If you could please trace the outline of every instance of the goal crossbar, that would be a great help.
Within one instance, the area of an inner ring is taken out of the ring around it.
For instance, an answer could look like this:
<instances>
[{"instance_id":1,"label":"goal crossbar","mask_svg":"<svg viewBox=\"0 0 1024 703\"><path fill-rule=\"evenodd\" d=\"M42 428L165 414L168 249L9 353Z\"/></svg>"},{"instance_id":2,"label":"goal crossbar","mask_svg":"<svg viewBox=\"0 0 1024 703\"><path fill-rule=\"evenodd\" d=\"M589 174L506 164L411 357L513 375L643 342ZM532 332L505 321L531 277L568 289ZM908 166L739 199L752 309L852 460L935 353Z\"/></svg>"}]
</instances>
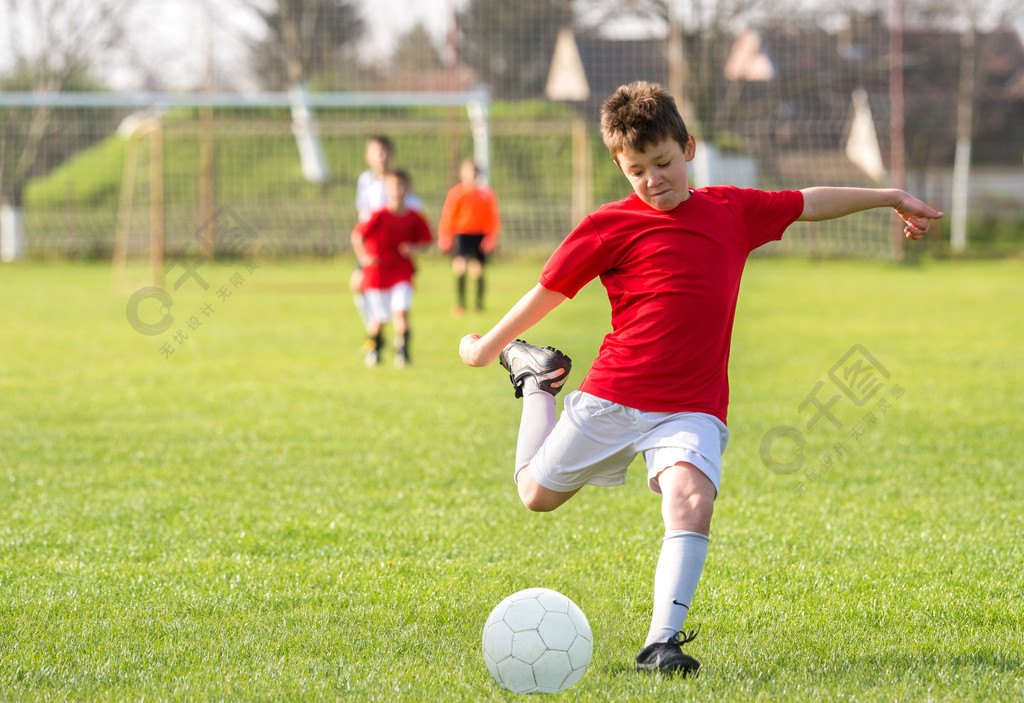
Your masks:
<instances>
[{"instance_id":1,"label":"goal crossbar","mask_svg":"<svg viewBox=\"0 0 1024 703\"><path fill-rule=\"evenodd\" d=\"M286 92L252 93L166 93L144 92L119 93L67 92L0 92L0 107L114 107L137 108L208 107L291 107L293 94ZM472 105L489 106L490 96L485 90L468 91L346 92L305 92L305 100L310 107L337 108L412 106L416 107L467 106Z\"/></svg>"},{"instance_id":2,"label":"goal crossbar","mask_svg":"<svg viewBox=\"0 0 1024 703\"><path fill-rule=\"evenodd\" d=\"M183 107L240 108L281 107L295 109L297 91L259 93L169 93L147 92L110 93L88 92L20 92L0 93L0 107L117 107L135 109L168 109ZM303 88L299 93L302 105L309 108L436 107L464 106L471 128L475 158L484 183L490 178L490 132L489 128L490 94L484 90L452 91L352 92L311 92Z\"/></svg>"}]
</instances>

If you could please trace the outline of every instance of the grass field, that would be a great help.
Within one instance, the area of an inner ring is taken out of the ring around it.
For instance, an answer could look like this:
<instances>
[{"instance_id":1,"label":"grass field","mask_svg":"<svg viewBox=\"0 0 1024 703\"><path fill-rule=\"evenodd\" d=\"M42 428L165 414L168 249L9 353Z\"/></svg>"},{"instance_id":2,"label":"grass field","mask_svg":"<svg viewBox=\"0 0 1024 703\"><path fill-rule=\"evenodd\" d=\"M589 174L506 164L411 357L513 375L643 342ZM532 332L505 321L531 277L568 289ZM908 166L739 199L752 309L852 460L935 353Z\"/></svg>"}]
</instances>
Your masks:
<instances>
[{"instance_id":1,"label":"grass field","mask_svg":"<svg viewBox=\"0 0 1024 703\"><path fill-rule=\"evenodd\" d=\"M206 263L207 292L191 281L174 292L175 325L161 336L143 336L125 318L132 288L113 290L109 265L7 265L0 270L0 697L6 700L245 700L472 701L513 699L491 682L480 654L480 630L492 606L516 589L544 585L569 595L588 615L597 643L589 672L577 686L553 699L605 701L690 700L1019 700L1024 698L1024 498L1021 450L1024 421L1024 266L1020 262L926 263L908 268L875 263L757 260L750 262L738 312L732 362L731 440L706 569L688 625L703 628L690 650L705 666L696 681L636 675L630 666L647 628L654 566L662 534L658 503L636 470L621 489L587 489L556 513L533 515L519 505L510 480L519 408L501 368L465 369L454 352L462 334L483 330L535 280L540 262L500 262L491 268L490 313L451 319L451 278L440 259L425 260L416 299L412 368L362 367L358 321L345 289L350 263L287 263L269 259L231 284L232 266ZM577 361L569 387L580 382L609 322L602 290L592 285L526 337L559 347ZM877 374L873 395L847 397L833 377L844 361L860 360ZM786 450L793 434L761 447L778 427L794 427L805 439L802 467ZM833 395L832 417L806 424ZM761 455L785 465L770 472Z\"/></svg>"}]
</instances>

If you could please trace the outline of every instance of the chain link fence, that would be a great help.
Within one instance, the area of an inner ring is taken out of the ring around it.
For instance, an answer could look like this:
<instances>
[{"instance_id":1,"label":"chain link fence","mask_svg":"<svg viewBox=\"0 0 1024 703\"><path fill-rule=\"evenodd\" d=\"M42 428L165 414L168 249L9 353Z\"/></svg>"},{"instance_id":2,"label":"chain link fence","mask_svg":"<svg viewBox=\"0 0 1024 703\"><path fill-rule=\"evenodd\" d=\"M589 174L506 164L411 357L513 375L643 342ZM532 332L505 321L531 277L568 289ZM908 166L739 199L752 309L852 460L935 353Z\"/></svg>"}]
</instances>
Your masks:
<instances>
[{"instance_id":1,"label":"chain link fence","mask_svg":"<svg viewBox=\"0 0 1024 703\"><path fill-rule=\"evenodd\" d=\"M349 236L356 219L354 196L367 138L384 133L396 144L395 166L409 170L428 219L436 223L447 190L456 182L459 161L470 156L484 162L487 178L497 194L503 220L502 249L508 254L547 252L592 208L630 193L600 140L597 127L599 104L618 84L637 79L657 80L675 90L700 142L691 174L695 186L722 183L769 189L830 185L872 186L889 184L893 113L889 27L875 15L825 27L805 15L767 17L760 27L716 32L705 39L683 34L688 60L678 84L670 62L671 38L612 40L592 31L568 33L590 97L572 101L547 99L534 74L549 74L556 49L554 35L529 65L533 82L516 81L506 74L528 64L509 60L508 47L494 46L503 67L489 78L483 70L440 71L458 91L410 92L409 85L444 86L436 70L410 68L385 82L406 92L313 92L297 114L293 94L277 92L251 95L92 94L76 101L74 94L48 98L35 93L0 93L0 123L8 194L16 156L32 144L34 156L15 197L5 196L0 227L10 228L12 203L24 233L21 254L36 258L143 258L155 245L172 254L191 245L213 211L226 205L252 226L278 255L330 257L349 254ZM970 222L982 233L999 232L1009 241L1024 240L1024 170L1024 93L1014 98L1012 76L1024 81L1024 54L1019 35L998 30L981 38L987 72L979 73L978 106L985 113L975 142L988 163L976 163L969 186ZM951 201L955 120L958 32L924 29L906 33L906 187L942 209ZM873 212L792 230L783 242L766 247L765 254L892 257L895 225L889 212ZM312 179L300 154L312 133L326 172ZM943 252L946 223L927 246ZM365 66L340 80L367 83Z\"/></svg>"}]
</instances>

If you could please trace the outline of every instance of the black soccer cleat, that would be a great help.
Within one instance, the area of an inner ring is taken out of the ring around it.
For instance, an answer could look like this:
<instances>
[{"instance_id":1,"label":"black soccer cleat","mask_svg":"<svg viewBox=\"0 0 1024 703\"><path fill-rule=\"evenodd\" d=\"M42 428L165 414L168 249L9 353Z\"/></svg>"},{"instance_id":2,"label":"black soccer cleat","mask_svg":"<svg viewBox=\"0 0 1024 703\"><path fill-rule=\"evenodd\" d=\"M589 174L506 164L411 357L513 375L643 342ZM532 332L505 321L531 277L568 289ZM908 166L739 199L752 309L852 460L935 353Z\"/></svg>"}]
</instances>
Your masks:
<instances>
[{"instance_id":1,"label":"black soccer cleat","mask_svg":"<svg viewBox=\"0 0 1024 703\"><path fill-rule=\"evenodd\" d=\"M554 396L558 394L567 379L572 363L568 356L550 346L541 348L517 339L506 346L499 356L499 362L509 372L516 398L521 398L524 379L529 376L536 378L540 389Z\"/></svg>"},{"instance_id":2,"label":"black soccer cleat","mask_svg":"<svg viewBox=\"0 0 1024 703\"><path fill-rule=\"evenodd\" d=\"M668 641L651 644L644 648L636 655L635 664L637 671L648 671L685 676L698 676L701 665L695 658L682 652L681 646L695 639L699 631L700 627L685 633L678 633Z\"/></svg>"}]
</instances>

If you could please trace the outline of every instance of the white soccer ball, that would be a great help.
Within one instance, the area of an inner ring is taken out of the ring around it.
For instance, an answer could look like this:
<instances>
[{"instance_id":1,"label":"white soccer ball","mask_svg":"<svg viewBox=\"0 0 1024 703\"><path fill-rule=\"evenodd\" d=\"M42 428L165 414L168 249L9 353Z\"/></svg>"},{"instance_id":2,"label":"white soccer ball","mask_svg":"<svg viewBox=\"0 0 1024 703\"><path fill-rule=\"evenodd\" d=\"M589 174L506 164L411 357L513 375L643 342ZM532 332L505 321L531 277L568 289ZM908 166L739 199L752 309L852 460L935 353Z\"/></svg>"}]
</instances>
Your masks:
<instances>
[{"instance_id":1,"label":"white soccer ball","mask_svg":"<svg viewBox=\"0 0 1024 703\"><path fill-rule=\"evenodd\" d=\"M485 623L482 640L484 660L490 673L499 686L516 693L556 693L569 688L582 678L591 659L593 648L592 630L583 612L566 596L547 588L530 588L510 595L496 606Z\"/></svg>"}]
</instances>

